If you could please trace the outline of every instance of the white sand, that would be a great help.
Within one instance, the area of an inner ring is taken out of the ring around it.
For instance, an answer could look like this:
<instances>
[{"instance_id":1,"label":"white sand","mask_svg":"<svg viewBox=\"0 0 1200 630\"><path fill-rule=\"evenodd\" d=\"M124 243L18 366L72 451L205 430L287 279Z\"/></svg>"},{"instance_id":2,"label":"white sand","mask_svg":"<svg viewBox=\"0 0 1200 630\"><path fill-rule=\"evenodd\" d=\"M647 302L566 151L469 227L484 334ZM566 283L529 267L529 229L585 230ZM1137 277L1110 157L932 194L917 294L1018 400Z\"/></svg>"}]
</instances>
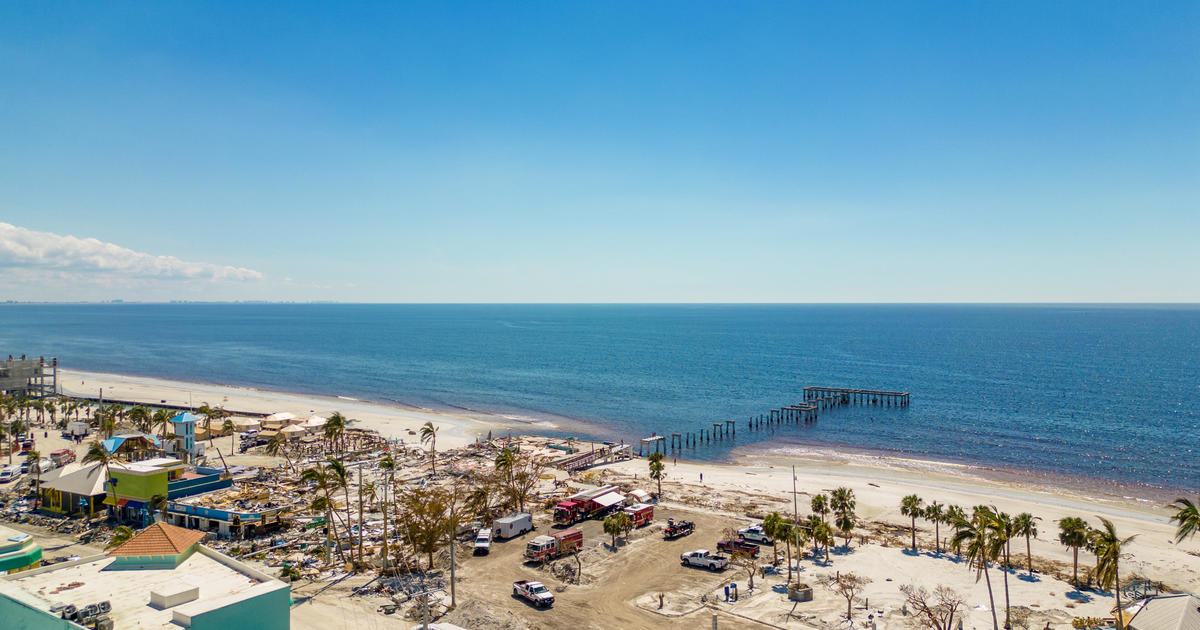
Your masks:
<instances>
[{"instance_id":1,"label":"white sand","mask_svg":"<svg viewBox=\"0 0 1200 630\"><path fill-rule=\"evenodd\" d=\"M205 403L234 411L261 413L289 412L304 418L313 415L327 416L336 410L352 421L351 426L374 430L387 437L419 442L419 438L410 433L429 421L439 428L438 450L460 447L493 430L508 429L519 424L498 416L471 416L336 397L289 393L231 386L189 383L152 378L65 370L59 370L59 382L64 395L98 396L102 387L105 400L123 400L154 404L161 403L197 407Z\"/></svg>"}]
</instances>

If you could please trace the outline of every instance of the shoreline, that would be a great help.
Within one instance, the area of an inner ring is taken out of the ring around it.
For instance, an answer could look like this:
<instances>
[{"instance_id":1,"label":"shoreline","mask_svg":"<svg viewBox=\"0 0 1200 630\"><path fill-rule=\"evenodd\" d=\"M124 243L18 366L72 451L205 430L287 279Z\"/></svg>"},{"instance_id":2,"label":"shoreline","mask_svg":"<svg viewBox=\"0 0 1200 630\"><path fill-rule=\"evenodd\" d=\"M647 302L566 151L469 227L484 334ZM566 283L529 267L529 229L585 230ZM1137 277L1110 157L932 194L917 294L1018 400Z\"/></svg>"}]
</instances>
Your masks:
<instances>
[{"instance_id":1,"label":"shoreline","mask_svg":"<svg viewBox=\"0 0 1200 630\"><path fill-rule=\"evenodd\" d=\"M226 384L179 381L150 376L106 373L59 368L59 385L64 395L97 396L100 386L113 396L152 405L161 402L195 408L206 402L241 411L265 413L287 411L300 415L340 411L358 426L376 431L391 439L412 439L417 428L426 421L450 426L446 434L439 433L439 448L456 448L498 431L556 437L576 432L586 441L620 440L622 436L598 423L552 414L553 420L524 413L495 412L447 404L444 410L394 399L374 400L309 392L297 392ZM693 458L685 450L677 456L690 464L735 467L785 462L798 465L835 466L843 469L905 474L942 474L989 484L1016 485L1049 493L1063 492L1098 503L1124 505L1145 510L1159 508L1180 496L1188 496L1194 492L1187 489L1122 482L1111 479L1075 476L1046 470L1009 468L918 457L900 451L892 452L842 445L792 443L784 446L765 441L735 446L722 456ZM629 436L628 443L635 444L639 436Z\"/></svg>"}]
</instances>

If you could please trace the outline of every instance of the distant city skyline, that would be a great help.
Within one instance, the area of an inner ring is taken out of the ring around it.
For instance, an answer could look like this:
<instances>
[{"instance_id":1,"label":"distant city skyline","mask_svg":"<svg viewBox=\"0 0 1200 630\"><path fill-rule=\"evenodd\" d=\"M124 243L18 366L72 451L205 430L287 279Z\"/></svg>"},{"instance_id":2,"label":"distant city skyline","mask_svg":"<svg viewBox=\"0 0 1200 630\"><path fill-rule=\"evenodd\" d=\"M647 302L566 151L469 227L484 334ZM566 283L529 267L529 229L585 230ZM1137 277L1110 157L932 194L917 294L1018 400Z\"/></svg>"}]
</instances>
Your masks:
<instances>
[{"instance_id":1,"label":"distant city skyline","mask_svg":"<svg viewBox=\"0 0 1200 630\"><path fill-rule=\"evenodd\" d=\"M1200 302L1200 3L856 3L852 5L625 3L591 4L369 4L336 7L318 4L165 5L148 3L9 3L0 12L0 301L687 302Z\"/></svg>"}]
</instances>

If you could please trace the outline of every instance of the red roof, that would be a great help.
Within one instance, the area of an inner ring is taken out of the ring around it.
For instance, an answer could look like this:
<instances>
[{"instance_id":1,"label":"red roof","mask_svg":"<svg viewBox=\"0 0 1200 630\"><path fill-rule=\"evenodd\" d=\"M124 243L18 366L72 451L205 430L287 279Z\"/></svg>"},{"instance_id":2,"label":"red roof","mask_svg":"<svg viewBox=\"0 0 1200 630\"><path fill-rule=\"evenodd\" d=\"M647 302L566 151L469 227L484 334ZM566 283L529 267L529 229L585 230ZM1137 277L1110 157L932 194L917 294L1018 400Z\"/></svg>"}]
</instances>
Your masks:
<instances>
[{"instance_id":1,"label":"red roof","mask_svg":"<svg viewBox=\"0 0 1200 630\"><path fill-rule=\"evenodd\" d=\"M141 531L109 553L110 556L156 556L181 554L205 537L206 533L158 522L153 524Z\"/></svg>"}]
</instances>

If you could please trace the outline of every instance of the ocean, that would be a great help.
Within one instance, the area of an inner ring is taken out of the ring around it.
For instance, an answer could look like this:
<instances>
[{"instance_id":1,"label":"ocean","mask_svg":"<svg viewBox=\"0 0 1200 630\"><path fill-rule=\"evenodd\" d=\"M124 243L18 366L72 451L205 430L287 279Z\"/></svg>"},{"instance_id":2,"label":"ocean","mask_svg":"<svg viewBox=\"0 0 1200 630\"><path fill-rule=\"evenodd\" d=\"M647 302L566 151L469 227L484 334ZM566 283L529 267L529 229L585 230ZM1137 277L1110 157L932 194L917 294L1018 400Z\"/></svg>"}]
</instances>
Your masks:
<instances>
[{"instance_id":1,"label":"ocean","mask_svg":"<svg viewBox=\"0 0 1200 630\"><path fill-rule=\"evenodd\" d=\"M48 305L0 305L0 353L57 356L66 368L351 397L445 409L466 409L560 422L570 434L629 441L655 433L692 432L726 419L740 420L737 437L698 449L688 457L720 460L736 448L828 447L1191 491L1200 488L1200 305L365 305L343 304L160 304ZM818 423L763 431L744 431L746 419L798 401L806 385L909 391L913 402L907 408L849 407L823 412Z\"/></svg>"}]
</instances>

